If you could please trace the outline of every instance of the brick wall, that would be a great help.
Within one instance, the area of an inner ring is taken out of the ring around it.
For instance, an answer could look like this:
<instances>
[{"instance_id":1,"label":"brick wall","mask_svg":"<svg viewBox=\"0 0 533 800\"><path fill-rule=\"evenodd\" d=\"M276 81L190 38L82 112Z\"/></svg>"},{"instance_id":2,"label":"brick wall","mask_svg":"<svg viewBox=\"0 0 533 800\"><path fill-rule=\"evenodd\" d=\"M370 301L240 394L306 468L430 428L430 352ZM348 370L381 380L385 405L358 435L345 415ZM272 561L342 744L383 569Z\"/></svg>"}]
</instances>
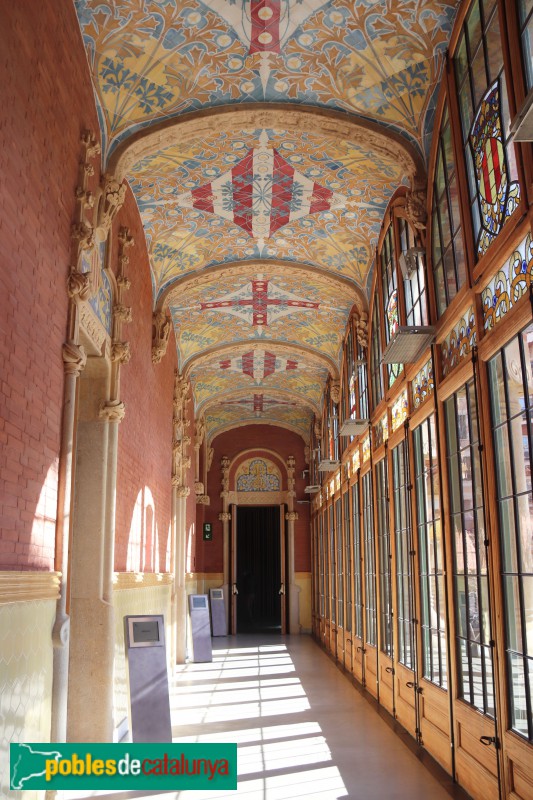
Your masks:
<instances>
[{"instance_id":1,"label":"brick wall","mask_svg":"<svg viewBox=\"0 0 533 800\"><path fill-rule=\"evenodd\" d=\"M123 338L131 343L131 360L121 368L121 398L126 404L126 415L119 427L119 444L117 474L117 500L115 566L116 571L165 571L169 570L171 503L172 432L174 373L177 362L175 341L172 333L165 357L155 366L151 359L152 335L152 293L148 257L141 223L134 197L128 187L127 197L116 224L128 226L136 244L128 249L129 263L126 269L132 286L125 296L125 303L132 307L133 322L123 327Z\"/></svg>"},{"instance_id":2,"label":"brick wall","mask_svg":"<svg viewBox=\"0 0 533 800\"><path fill-rule=\"evenodd\" d=\"M309 498L303 493L307 482L301 475L306 466L304 456L304 442L298 435L287 430L265 425L251 425L221 434L213 441L214 453L211 469L208 478L208 494L211 501L208 507L199 507L199 521L212 522L214 534L212 542L203 542L199 535L197 543L197 572L223 572L222 524L218 519L218 514L222 509L220 460L224 455L232 459L243 451L253 448L260 452L264 448L276 453L285 464L288 455L293 455L296 460L295 474L296 484L296 500ZM295 524L295 571L311 571L310 549L310 525L309 504L294 504L300 518Z\"/></svg>"},{"instance_id":3,"label":"brick wall","mask_svg":"<svg viewBox=\"0 0 533 800\"><path fill-rule=\"evenodd\" d=\"M79 140L82 129L98 129L92 89L73 3L67 0L45 3L35 0L2 3L0 34L0 385L0 569L53 569L57 498L57 467L63 387L61 347L65 339L67 306L66 282L70 253L70 236L80 148Z\"/></svg>"}]
</instances>

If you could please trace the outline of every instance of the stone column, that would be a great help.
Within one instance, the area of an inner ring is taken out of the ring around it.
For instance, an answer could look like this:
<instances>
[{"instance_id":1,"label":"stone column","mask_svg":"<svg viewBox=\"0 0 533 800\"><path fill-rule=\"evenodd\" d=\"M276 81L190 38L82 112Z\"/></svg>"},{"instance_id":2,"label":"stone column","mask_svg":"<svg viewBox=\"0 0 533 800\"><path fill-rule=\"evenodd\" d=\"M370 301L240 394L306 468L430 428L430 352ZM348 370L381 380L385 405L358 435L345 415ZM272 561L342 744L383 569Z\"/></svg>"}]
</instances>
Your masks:
<instances>
[{"instance_id":1,"label":"stone column","mask_svg":"<svg viewBox=\"0 0 533 800\"><path fill-rule=\"evenodd\" d=\"M223 533L223 591L227 617L228 631L231 630L229 614L230 614L230 539L229 524L231 519L231 515L229 511L229 474L230 460L227 456L223 456L221 460L221 467L222 481L221 479L222 490L220 496L222 500L222 511L219 515L219 519L222 523Z\"/></svg>"},{"instance_id":2,"label":"stone column","mask_svg":"<svg viewBox=\"0 0 533 800\"><path fill-rule=\"evenodd\" d=\"M108 570L110 541L106 529L108 496L110 485L108 477L109 459L109 419L101 416L102 398L109 395L109 365L104 358L89 358L81 380L77 434L76 477L73 508L71 578L71 626L70 675L68 697L68 741L113 741L113 669L115 637L113 607L109 601Z\"/></svg>"},{"instance_id":3,"label":"stone column","mask_svg":"<svg viewBox=\"0 0 533 800\"><path fill-rule=\"evenodd\" d=\"M298 519L298 515L294 508L294 499L296 495L295 488L295 457L289 456L286 463L287 469L287 483L288 487L287 498L287 502L288 510L285 516L287 523L287 529L286 534L288 539L287 554L288 552L287 576L289 587L289 634L300 634L299 615L299 597L300 589L295 582L294 555L294 523Z\"/></svg>"},{"instance_id":4,"label":"stone column","mask_svg":"<svg viewBox=\"0 0 533 800\"><path fill-rule=\"evenodd\" d=\"M72 493L73 457L77 380L86 363L86 356L82 347L68 342L63 347L63 357L65 377L58 482L58 513L56 535L56 570L61 573L60 595L56 605L56 615L52 634L53 646L53 673L52 696L51 742L66 742L70 621L67 611L67 591L68 585L70 510Z\"/></svg>"}]
</instances>

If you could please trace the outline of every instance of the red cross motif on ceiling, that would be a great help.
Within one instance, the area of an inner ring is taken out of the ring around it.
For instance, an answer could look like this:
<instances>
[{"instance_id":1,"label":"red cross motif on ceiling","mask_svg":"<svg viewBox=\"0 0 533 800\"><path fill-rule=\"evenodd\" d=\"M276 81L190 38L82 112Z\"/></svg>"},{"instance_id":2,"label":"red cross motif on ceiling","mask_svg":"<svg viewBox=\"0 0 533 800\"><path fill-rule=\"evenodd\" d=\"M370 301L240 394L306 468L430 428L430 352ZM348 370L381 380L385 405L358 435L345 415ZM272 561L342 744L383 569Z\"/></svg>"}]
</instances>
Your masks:
<instances>
[{"instance_id":1,"label":"red cross motif on ceiling","mask_svg":"<svg viewBox=\"0 0 533 800\"><path fill-rule=\"evenodd\" d=\"M274 353L258 349L243 354L241 358L230 358L220 361L220 369L241 373L250 376L256 383L260 384L263 380L276 372L276 368L283 369L283 363L285 363L285 370L296 370L298 366L298 361L291 359L277 359Z\"/></svg>"},{"instance_id":2,"label":"red cross motif on ceiling","mask_svg":"<svg viewBox=\"0 0 533 800\"><path fill-rule=\"evenodd\" d=\"M252 326L269 326L268 318L269 308L273 307L285 312L295 309L318 309L321 304L312 301L279 297L268 297L269 287L269 280L251 280L251 297L235 297L231 299L200 303L200 310L221 309L233 310L250 308L252 312Z\"/></svg>"}]
</instances>

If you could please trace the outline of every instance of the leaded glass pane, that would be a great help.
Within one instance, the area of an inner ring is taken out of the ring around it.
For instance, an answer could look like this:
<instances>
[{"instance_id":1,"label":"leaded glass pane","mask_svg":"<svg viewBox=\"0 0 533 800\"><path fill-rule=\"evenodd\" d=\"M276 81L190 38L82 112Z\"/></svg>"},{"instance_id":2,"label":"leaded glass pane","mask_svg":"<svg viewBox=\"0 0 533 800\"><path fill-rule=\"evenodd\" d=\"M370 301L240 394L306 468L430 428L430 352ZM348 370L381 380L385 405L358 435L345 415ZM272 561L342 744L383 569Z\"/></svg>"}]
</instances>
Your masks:
<instances>
[{"instance_id":1,"label":"leaded glass pane","mask_svg":"<svg viewBox=\"0 0 533 800\"><path fill-rule=\"evenodd\" d=\"M375 647L377 643L376 616L376 584L375 551L372 499L371 473L369 472L362 478L363 500L364 557L365 573L365 641Z\"/></svg>"},{"instance_id":2,"label":"leaded glass pane","mask_svg":"<svg viewBox=\"0 0 533 800\"><path fill-rule=\"evenodd\" d=\"M515 731L533 741L533 734L530 673L528 660L533 654L533 527L532 523L533 499L531 487L532 449L530 376L533 347L533 326L530 326L501 350L489 363L489 372L493 433L494 454L498 478L496 487L499 510L507 657L508 661L507 680L511 706L511 716L509 723Z\"/></svg>"},{"instance_id":3,"label":"leaded glass pane","mask_svg":"<svg viewBox=\"0 0 533 800\"><path fill-rule=\"evenodd\" d=\"M390 546L388 480L387 462L384 458L375 467L376 502L377 508L379 567L380 606L380 649L391 657L392 653L392 606L391 583L391 555Z\"/></svg>"},{"instance_id":4,"label":"leaded glass pane","mask_svg":"<svg viewBox=\"0 0 533 800\"><path fill-rule=\"evenodd\" d=\"M492 680L492 656L490 644L490 618L483 508L482 480L478 446L478 433L476 399L473 382L471 381L445 402L445 408L448 472L451 502L450 513L453 536L454 564L455 625L457 664L460 687L459 696L486 714L493 715L492 689L488 686Z\"/></svg>"}]
</instances>

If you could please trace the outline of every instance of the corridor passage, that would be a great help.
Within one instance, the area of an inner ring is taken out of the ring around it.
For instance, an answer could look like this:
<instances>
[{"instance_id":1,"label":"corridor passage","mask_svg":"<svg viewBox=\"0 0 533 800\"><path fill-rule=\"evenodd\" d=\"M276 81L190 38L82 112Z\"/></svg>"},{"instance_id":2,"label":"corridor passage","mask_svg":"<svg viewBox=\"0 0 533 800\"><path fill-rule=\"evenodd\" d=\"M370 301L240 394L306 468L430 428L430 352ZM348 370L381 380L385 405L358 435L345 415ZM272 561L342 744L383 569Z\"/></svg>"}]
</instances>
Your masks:
<instances>
[{"instance_id":1,"label":"corridor passage","mask_svg":"<svg viewBox=\"0 0 533 800\"><path fill-rule=\"evenodd\" d=\"M441 785L309 636L239 636L214 639L213 663L177 665L171 693L171 708L174 740L182 742L237 742L239 783L237 792L195 791L169 792L147 795L140 792L112 793L114 800L145 797L186 800L211 800L223 797L237 797L241 800L336 800L342 798L357 800L446 800L467 797L450 783ZM79 792L70 792L69 797L89 796Z\"/></svg>"}]
</instances>

